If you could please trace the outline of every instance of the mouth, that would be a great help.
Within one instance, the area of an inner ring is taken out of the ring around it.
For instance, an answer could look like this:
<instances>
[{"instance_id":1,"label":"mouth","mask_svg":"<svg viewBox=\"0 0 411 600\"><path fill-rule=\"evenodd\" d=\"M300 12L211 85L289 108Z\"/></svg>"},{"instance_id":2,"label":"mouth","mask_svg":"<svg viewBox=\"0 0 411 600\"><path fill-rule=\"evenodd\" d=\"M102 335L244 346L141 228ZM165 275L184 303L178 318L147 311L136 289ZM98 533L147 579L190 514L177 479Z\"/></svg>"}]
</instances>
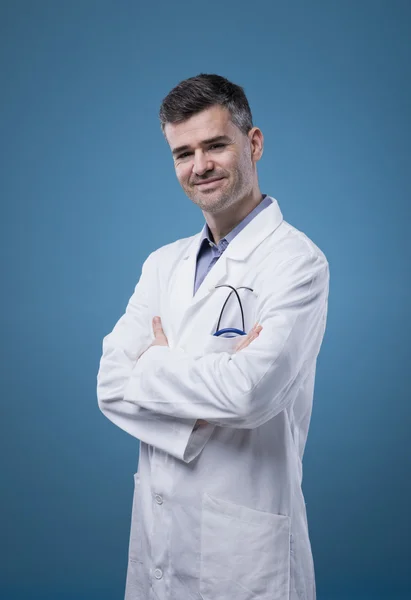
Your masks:
<instances>
[{"instance_id":1,"label":"mouth","mask_svg":"<svg viewBox=\"0 0 411 600\"><path fill-rule=\"evenodd\" d=\"M198 188L203 189L208 189L210 186L210 188L214 186L224 179L225 178L212 178L203 182L199 182L196 184L195 184Z\"/></svg>"}]
</instances>

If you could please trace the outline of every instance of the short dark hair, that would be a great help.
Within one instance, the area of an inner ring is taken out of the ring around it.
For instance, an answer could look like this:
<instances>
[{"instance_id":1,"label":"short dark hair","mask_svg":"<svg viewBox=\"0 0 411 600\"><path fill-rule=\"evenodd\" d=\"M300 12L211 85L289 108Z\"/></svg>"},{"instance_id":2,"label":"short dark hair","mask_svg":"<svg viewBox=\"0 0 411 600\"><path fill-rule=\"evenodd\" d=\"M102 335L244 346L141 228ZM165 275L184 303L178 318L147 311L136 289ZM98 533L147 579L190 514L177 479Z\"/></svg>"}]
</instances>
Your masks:
<instances>
[{"instance_id":1,"label":"short dark hair","mask_svg":"<svg viewBox=\"0 0 411 600\"><path fill-rule=\"evenodd\" d=\"M181 82L169 92L162 102L159 113L160 120L163 133L167 123L175 123L183 121L207 108L216 105L221 105L229 110L232 122L246 135L253 126L251 110L243 88L216 74L201 74Z\"/></svg>"}]
</instances>

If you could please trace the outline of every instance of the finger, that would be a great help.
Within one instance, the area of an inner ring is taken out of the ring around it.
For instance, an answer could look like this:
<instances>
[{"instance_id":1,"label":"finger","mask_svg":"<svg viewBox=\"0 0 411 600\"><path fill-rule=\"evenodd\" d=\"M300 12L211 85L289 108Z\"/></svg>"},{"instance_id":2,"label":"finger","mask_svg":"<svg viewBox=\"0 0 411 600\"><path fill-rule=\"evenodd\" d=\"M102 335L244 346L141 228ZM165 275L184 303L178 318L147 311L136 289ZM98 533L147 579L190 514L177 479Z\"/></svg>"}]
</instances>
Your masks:
<instances>
[{"instance_id":1,"label":"finger","mask_svg":"<svg viewBox=\"0 0 411 600\"><path fill-rule=\"evenodd\" d=\"M238 352L242 350L248 346L250 342L251 341L249 341L241 343L236 349L236 352Z\"/></svg>"},{"instance_id":2,"label":"finger","mask_svg":"<svg viewBox=\"0 0 411 600\"><path fill-rule=\"evenodd\" d=\"M163 330L161 323L161 318L159 317L154 317L153 320L153 324L154 340L153 345L163 345L161 346L167 345L168 347L168 340Z\"/></svg>"},{"instance_id":3,"label":"finger","mask_svg":"<svg viewBox=\"0 0 411 600\"><path fill-rule=\"evenodd\" d=\"M238 343L235 348L235 351L237 351L241 350L244 346L246 339L247 338L241 337L240 341ZM248 337L249 333L247 336Z\"/></svg>"},{"instance_id":4,"label":"finger","mask_svg":"<svg viewBox=\"0 0 411 600\"><path fill-rule=\"evenodd\" d=\"M153 322L153 330L155 337L158 337L160 335L164 335L164 331L163 331L161 322L161 318L157 316L156 315L153 319L152 324Z\"/></svg>"},{"instance_id":5,"label":"finger","mask_svg":"<svg viewBox=\"0 0 411 600\"><path fill-rule=\"evenodd\" d=\"M259 333L256 331L246 340L246 344L247 346L259 336Z\"/></svg>"},{"instance_id":6,"label":"finger","mask_svg":"<svg viewBox=\"0 0 411 600\"><path fill-rule=\"evenodd\" d=\"M252 338L249 333L246 338L240 342L238 346L236 348L236 352L237 352L243 349L249 345L249 343L255 338Z\"/></svg>"},{"instance_id":7,"label":"finger","mask_svg":"<svg viewBox=\"0 0 411 600\"><path fill-rule=\"evenodd\" d=\"M236 348L235 351L237 352L245 348L246 347L259 336L260 331L262 330L262 326L258 326L256 330L251 330L244 340L242 340Z\"/></svg>"},{"instance_id":8,"label":"finger","mask_svg":"<svg viewBox=\"0 0 411 600\"><path fill-rule=\"evenodd\" d=\"M262 329L262 326L258 325L255 325L254 327L248 334L244 339L245 342L249 343L257 337L259 337L258 336Z\"/></svg>"},{"instance_id":9,"label":"finger","mask_svg":"<svg viewBox=\"0 0 411 600\"><path fill-rule=\"evenodd\" d=\"M254 325L247 335L241 339L240 345L243 344L244 341L250 339L250 336L253 340L252 336L256 333L258 333L261 331L262 327L256 323Z\"/></svg>"}]
</instances>

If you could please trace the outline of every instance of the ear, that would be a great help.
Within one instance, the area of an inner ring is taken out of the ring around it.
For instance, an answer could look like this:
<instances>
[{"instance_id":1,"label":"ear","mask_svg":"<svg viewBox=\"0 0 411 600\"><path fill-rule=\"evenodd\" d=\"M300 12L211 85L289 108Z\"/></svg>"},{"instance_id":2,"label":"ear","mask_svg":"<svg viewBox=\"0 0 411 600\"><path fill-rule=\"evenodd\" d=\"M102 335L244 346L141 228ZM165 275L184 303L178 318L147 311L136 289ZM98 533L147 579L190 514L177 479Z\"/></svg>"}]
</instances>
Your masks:
<instances>
[{"instance_id":1,"label":"ear","mask_svg":"<svg viewBox=\"0 0 411 600\"><path fill-rule=\"evenodd\" d=\"M251 149L251 155L253 162L258 162L262 156L264 148L264 137L262 131L258 127L254 127L248 132L248 137L250 141Z\"/></svg>"}]
</instances>

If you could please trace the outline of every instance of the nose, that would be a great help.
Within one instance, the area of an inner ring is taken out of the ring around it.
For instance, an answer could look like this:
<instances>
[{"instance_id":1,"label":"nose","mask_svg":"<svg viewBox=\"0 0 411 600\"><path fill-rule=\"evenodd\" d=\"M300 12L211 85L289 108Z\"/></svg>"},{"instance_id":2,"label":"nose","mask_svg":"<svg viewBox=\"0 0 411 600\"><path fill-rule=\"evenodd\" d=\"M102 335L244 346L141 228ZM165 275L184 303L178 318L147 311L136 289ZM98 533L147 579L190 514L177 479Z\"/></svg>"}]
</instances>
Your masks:
<instances>
[{"instance_id":1,"label":"nose","mask_svg":"<svg viewBox=\"0 0 411 600\"><path fill-rule=\"evenodd\" d=\"M213 165L212 161L208 160L204 153L201 151L194 154L193 171L195 175L201 175L208 171L213 169Z\"/></svg>"}]
</instances>

